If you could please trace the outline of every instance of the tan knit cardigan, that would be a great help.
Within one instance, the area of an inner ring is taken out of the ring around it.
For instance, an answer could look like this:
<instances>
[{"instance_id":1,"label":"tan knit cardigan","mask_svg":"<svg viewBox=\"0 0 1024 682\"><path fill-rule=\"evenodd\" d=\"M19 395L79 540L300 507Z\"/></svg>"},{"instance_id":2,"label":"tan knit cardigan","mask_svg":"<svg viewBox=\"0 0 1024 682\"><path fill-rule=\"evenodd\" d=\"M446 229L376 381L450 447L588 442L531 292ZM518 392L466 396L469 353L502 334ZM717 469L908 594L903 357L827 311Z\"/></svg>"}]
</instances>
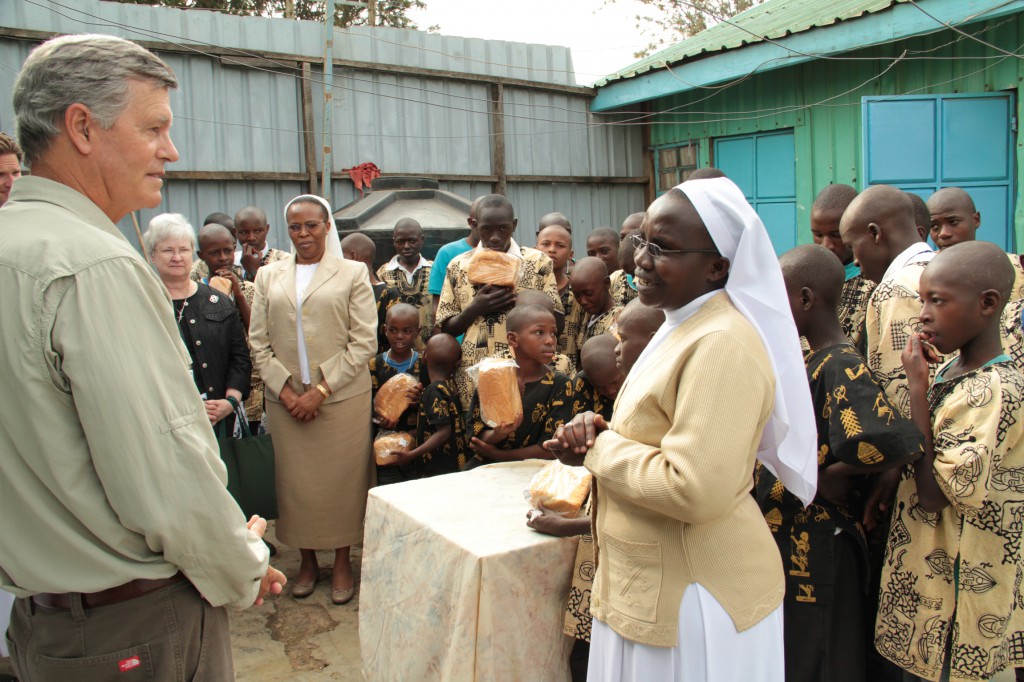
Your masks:
<instances>
[{"instance_id":1,"label":"tan knit cardigan","mask_svg":"<svg viewBox=\"0 0 1024 682\"><path fill-rule=\"evenodd\" d=\"M637 372L629 376L620 392L609 431L600 434L584 463L595 476L594 521L597 567L591 600L591 613L628 640L669 648L677 644L678 614L683 592L692 583L700 583L723 606L740 632L752 626L780 605L785 589L781 556L750 492L756 450L774 401L774 376L760 336L724 292L713 297L689 319L677 327Z\"/></svg>"}]
</instances>

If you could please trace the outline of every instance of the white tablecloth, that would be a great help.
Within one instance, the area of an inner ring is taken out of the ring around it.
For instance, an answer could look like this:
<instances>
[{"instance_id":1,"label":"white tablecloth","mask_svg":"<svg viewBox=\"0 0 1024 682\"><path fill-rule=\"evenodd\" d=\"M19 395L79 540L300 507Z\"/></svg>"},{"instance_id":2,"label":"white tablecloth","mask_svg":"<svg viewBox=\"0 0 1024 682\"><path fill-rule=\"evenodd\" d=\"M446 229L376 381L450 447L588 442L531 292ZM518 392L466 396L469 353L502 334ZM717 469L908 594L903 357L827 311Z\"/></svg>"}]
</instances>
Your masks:
<instances>
[{"instance_id":1,"label":"white tablecloth","mask_svg":"<svg viewBox=\"0 0 1024 682\"><path fill-rule=\"evenodd\" d=\"M371 489L366 515L359 609L359 626L363 671L370 682L405 682L410 680L559 682L569 680L566 658L571 642L562 632L563 615L578 538L555 538L530 530L524 523L529 504L522 495L531 478L546 462L534 461L492 465L465 472Z\"/></svg>"}]
</instances>

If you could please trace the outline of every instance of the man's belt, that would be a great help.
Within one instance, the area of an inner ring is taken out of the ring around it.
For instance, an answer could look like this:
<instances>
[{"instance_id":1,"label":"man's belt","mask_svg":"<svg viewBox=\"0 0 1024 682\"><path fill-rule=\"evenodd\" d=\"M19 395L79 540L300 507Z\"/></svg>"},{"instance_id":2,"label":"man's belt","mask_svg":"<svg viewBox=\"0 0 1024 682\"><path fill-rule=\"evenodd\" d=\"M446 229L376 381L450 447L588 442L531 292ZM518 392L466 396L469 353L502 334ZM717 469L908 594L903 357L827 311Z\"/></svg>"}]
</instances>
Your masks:
<instances>
[{"instance_id":1,"label":"man's belt","mask_svg":"<svg viewBox=\"0 0 1024 682\"><path fill-rule=\"evenodd\" d=\"M138 579L101 591L93 593L81 593L82 604L84 608L97 608L123 602L146 595L164 587L184 580L185 576L180 571L171 577L162 579ZM32 596L32 600L35 605L45 608L59 610L70 610L73 593L54 594L50 593L41 593Z\"/></svg>"}]
</instances>

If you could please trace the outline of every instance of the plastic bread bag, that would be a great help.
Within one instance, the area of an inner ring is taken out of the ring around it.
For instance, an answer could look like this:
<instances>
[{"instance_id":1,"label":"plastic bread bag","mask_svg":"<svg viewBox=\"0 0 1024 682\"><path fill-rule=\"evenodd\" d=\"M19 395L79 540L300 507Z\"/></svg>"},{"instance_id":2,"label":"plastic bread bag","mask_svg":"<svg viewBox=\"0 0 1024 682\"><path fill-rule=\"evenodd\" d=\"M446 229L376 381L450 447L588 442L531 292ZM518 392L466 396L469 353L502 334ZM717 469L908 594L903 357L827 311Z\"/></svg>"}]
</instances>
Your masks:
<instances>
[{"instance_id":1,"label":"plastic bread bag","mask_svg":"<svg viewBox=\"0 0 1024 682\"><path fill-rule=\"evenodd\" d=\"M585 467L568 466L555 459L535 474L531 480L528 492L529 501L533 510L538 510L541 504L548 509L567 518L575 518L590 492L592 475Z\"/></svg>"},{"instance_id":2,"label":"plastic bread bag","mask_svg":"<svg viewBox=\"0 0 1024 682\"><path fill-rule=\"evenodd\" d=\"M376 464L383 465L390 463L395 457L393 453L397 451L406 451L415 447L415 438L407 432L385 431L381 431L376 436L373 443L374 459Z\"/></svg>"},{"instance_id":3,"label":"plastic bread bag","mask_svg":"<svg viewBox=\"0 0 1024 682\"><path fill-rule=\"evenodd\" d=\"M470 283L477 285L491 285L514 288L518 281L522 261L518 257L505 253L488 249L478 249L472 256L468 265L467 275Z\"/></svg>"},{"instance_id":4,"label":"plastic bread bag","mask_svg":"<svg viewBox=\"0 0 1024 682\"><path fill-rule=\"evenodd\" d=\"M514 359L488 357L467 370L476 384L482 420L488 427L509 426L516 428L522 423L523 409L517 374L518 366Z\"/></svg>"},{"instance_id":5,"label":"plastic bread bag","mask_svg":"<svg viewBox=\"0 0 1024 682\"><path fill-rule=\"evenodd\" d=\"M379 416L383 421L393 423L398 421L402 415L412 404L407 395L408 391L415 388L420 382L412 375L405 373L399 373L387 380L378 390L373 402L373 408L375 415Z\"/></svg>"}]
</instances>

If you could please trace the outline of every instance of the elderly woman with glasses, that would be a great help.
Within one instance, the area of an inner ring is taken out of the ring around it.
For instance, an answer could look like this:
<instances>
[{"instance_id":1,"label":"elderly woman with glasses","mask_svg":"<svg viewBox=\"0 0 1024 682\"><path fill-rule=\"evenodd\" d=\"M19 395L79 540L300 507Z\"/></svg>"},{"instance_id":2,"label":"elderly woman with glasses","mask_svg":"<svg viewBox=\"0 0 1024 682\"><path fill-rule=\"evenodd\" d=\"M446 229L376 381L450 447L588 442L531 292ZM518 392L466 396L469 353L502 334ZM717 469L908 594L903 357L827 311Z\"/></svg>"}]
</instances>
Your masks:
<instances>
[{"instance_id":1,"label":"elderly woman with glasses","mask_svg":"<svg viewBox=\"0 0 1024 682\"><path fill-rule=\"evenodd\" d=\"M232 435L235 425L234 413L250 391L251 360L243 326L234 304L227 296L203 283L191 280L189 276L197 246L193 228L181 214L162 214L153 218L144 237L144 245L155 270L170 295L178 328L192 361L192 373L198 391L203 395L209 420L221 434Z\"/></svg>"},{"instance_id":2,"label":"elderly woman with glasses","mask_svg":"<svg viewBox=\"0 0 1024 682\"><path fill-rule=\"evenodd\" d=\"M274 438L279 512L276 533L281 542L300 548L301 565L291 593L298 599L312 595L320 573L315 550L335 550L331 600L336 604L348 603L355 593L349 556L349 547L361 541L366 499L374 470L370 455L371 385L367 365L376 352L376 308L366 266L342 259L340 243L328 203L319 197L304 194L292 200L285 208L285 220L294 251L292 257L262 266L256 277L249 336L254 363L264 383L268 424Z\"/></svg>"},{"instance_id":3,"label":"elderly woman with glasses","mask_svg":"<svg viewBox=\"0 0 1024 682\"><path fill-rule=\"evenodd\" d=\"M816 480L816 430L799 343L778 263L763 225L738 188L726 177L685 182L652 203L635 241L635 279L642 304L665 311L665 322L634 364L619 393L611 423L590 412L579 415L545 444L566 464L584 464L594 475L596 574L590 601L593 621L588 680L606 682L650 680L720 682L735 680L782 682L784 675L782 604L785 583L779 551L751 493L755 456L807 505L814 496Z\"/></svg>"}]
</instances>

